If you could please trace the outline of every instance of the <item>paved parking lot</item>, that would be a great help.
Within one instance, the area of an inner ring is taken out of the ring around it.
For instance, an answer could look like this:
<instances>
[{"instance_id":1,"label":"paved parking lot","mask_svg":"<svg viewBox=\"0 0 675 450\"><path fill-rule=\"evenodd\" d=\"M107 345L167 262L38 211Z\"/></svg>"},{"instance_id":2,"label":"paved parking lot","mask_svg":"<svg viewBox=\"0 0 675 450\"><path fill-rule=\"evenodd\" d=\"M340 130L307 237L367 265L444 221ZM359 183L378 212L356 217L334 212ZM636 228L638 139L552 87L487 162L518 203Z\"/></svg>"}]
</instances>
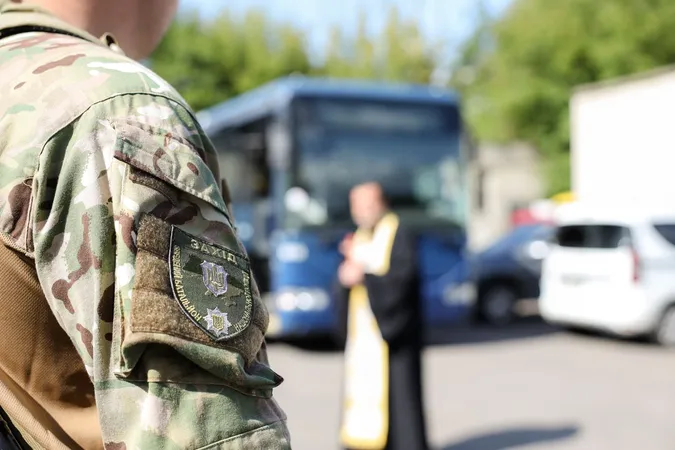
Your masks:
<instances>
[{"instance_id":1,"label":"paved parking lot","mask_svg":"<svg viewBox=\"0 0 675 450\"><path fill-rule=\"evenodd\" d=\"M675 450L675 353L643 343L558 331L537 321L529 321L502 331L485 329L457 330L441 338L449 344L433 346L425 351L425 391L430 440L436 449L455 450L549 449L556 450ZM337 352L306 350L285 344L271 344L270 355L274 368L287 379L275 394L288 414L295 450L337 450L342 354Z\"/></svg>"}]
</instances>

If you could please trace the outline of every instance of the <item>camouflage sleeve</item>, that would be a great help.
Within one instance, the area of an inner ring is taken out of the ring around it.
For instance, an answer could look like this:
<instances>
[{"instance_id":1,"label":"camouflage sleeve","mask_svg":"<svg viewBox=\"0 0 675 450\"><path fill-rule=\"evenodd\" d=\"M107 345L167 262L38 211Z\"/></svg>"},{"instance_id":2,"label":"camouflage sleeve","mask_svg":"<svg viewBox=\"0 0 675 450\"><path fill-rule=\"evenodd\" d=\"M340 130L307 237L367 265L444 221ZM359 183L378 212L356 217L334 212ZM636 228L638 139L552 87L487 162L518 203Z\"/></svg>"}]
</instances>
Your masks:
<instances>
[{"instance_id":1,"label":"camouflage sleeve","mask_svg":"<svg viewBox=\"0 0 675 450\"><path fill-rule=\"evenodd\" d=\"M212 172L205 163L214 151L190 114L175 101L158 95L133 94L115 97L95 105L50 140L40 155L32 213L35 255L40 281L52 310L78 349L93 382L106 449L290 449L290 439L284 414L271 393L283 380L269 367L263 338L269 318L250 270L248 258L237 237Z\"/></svg>"}]
</instances>

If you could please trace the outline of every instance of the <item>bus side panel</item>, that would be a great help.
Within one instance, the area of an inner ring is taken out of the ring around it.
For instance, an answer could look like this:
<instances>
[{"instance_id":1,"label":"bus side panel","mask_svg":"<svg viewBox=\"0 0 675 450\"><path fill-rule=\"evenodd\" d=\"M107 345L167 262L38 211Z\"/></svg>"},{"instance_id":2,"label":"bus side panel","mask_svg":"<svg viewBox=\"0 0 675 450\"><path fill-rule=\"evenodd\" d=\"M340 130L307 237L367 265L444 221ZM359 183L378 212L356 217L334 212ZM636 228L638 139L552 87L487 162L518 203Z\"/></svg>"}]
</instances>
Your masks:
<instances>
[{"instance_id":1,"label":"bus side panel","mask_svg":"<svg viewBox=\"0 0 675 450\"><path fill-rule=\"evenodd\" d=\"M464 254L464 246L461 238L454 236L446 236L422 235L418 241L418 256L420 268L422 302L425 324L430 327L445 326L463 322L470 318L473 304L472 292L470 285L468 266Z\"/></svg>"},{"instance_id":2,"label":"bus side panel","mask_svg":"<svg viewBox=\"0 0 675 450\"><path fill-rule=\"evenodd\" d=\"M331 294L331 290L341 258L338 249L338 243L343 234L336 238L327 239L310 232L279 232L275 237L270 261L271 275L271 290L267 304L277 323L275 335L279 337L308 337L312 335L333 335L337 329L337 309Z\"/></svg>"},{"instance_id":3,"label":"bus side panel","mask_svg":"<svg viewBox=\"0 0 675 450\"><path fill-rule=\"evenodd\" d=\"M271 263L271 294L267 303L275 325L272 332L275 337L310 337L314 335L332 335L338 326L337 310L331 290L341 258L338 251L338 242L345 233L335 232L330 238L320 237L315 233L307 232L297 233L278 233L274 241ZM418 240L418 253L421 282L422 308L426 325L432 327L447 326L464 321L470 317L473 299L466 294L469 275L463 253L462 240L426 235Z\"/></svg>"}]
</instances>

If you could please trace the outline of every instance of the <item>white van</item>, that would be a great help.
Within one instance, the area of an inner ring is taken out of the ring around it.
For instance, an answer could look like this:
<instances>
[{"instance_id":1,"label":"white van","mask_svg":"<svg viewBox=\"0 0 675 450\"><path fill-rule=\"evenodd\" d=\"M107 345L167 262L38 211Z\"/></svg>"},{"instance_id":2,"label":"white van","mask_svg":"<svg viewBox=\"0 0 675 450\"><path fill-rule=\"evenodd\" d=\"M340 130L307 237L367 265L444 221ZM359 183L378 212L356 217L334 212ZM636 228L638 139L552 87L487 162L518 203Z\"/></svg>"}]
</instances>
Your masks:
<instances>
[{"instance_id":1,"label":"white van","mask_svg":"<svg viewBox=\"0 0 675 450\"><path fill-rule=\"evenodd\" d=\"M603 330L623 336L649 336L662 345L675 346L675 210L665 212L655 209L639 208L625 205L620 208L592 207L570 204L557 215L557 228L547 256L543 263L539 304L540 313L546 321L560 325Z\"/></svg>"}]
</instances>

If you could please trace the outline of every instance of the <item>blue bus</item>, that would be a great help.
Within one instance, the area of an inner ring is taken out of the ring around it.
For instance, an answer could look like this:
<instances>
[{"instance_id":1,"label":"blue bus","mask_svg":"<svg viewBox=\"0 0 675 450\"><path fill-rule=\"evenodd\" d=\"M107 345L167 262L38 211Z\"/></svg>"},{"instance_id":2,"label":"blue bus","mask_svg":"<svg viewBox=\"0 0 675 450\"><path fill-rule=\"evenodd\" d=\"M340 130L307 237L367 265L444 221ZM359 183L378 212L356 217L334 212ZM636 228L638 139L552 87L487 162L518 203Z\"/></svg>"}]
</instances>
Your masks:
<instances>
[{"instance_id":1,"label":"blue bus","mask_svg":"<svg viewBox=\"0 0 675 450\"><path fill-rule=\"evenodd\" d=\"M270 312L269 338L302 338L335 335L339 322L330 290L341 258L337 245L353 227L349 213L348 194L351 187L363 181L379 181L384 187L391 205L403 223L417 232L420 270L423 282L423 301L427 326L446 326L469 318L473 310L474 294L469 279L466 257L467 188L466 167L469 156L457 97L452 93L435 87L295 76L278 79L199 113L198 119L218 150L222 178L227 180L239 237L247 248L256 279Z\"/></svg>"}]
</instances>

